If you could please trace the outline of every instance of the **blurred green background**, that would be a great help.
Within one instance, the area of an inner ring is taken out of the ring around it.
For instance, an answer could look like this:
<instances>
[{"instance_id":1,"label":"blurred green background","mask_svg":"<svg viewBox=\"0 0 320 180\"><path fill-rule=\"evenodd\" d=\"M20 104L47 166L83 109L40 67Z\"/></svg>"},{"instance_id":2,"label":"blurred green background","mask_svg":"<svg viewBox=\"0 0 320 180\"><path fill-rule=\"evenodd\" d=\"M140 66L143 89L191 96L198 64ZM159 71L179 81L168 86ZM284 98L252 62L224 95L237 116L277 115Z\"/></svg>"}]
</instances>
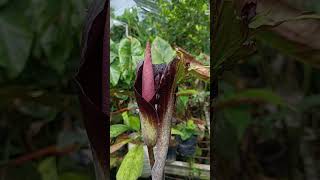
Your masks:
<instances>
[{"instance_id":1,"label":"blurred green background","mask_svg":"<svg viewBox=\"0 0 320 180\"><path fill-rule=\"evenodd\" d=\"M0 105L1 109L0 116L0 179L9 180L27 179L34 180L49 180L64 179L85 180L94 179L94 171L91 161L91 156L85 131L82 125L82 119L77 94L77 86L73 79L80 61L80 49L81 35L87 10L90 0L14 0L6 1L0 1Z\"/></svg>"},{"instance_id":2,"label":"blurred green background","mask_svg":"<svg viewBox=\"0 0 320 180\"><path fill-rule=\"evenodd\" d=\"M215 45L211 53L218 53L212 55L212 65L218 71L223 72L218 79L218 96L213 101L214 127L214 137L212 142L214 147L214 160L217 164L213 172L217 179L255 179L288 180L318 179L320 174L319 148L320 92L320 72L318 68L309 64L312 60L311 56L320 52L319 46L313 46L311 41L319 39L319 22L320 1L289 0L269 1L257 1L261 10L257 17L249 20L257 22L265 17L287 18L289 13L298 15L303 12L315 12L316 20L291 21L290 27L283 23L284 30L276 36L266 31L258 38L249 38L242 44L237 45L237 40L241 40L241 34L237 34L241 26L236 24L236 20L228 17L232 17L234 8L229 11L224 11L223 21L218 26L226 25L218 34L214 41ZM244 56L247 52L240 47L246 43L254 43L257 51L250 56ZM295 46L294 39L307 34L307 38L303 38L303 43ZM313 61L319 65L320 57L315 55ZM254 35L259 34L259 31L251 27ZM240 48L232 54L233 47ZM285 43L285 37L293 37ZM251 8L243 7L242 12ZM309 25L301 23L309 21ZM218 58L222 62L215 62ZM305 50L309 48L313 50Z\"/></svg>"}]
</instances>

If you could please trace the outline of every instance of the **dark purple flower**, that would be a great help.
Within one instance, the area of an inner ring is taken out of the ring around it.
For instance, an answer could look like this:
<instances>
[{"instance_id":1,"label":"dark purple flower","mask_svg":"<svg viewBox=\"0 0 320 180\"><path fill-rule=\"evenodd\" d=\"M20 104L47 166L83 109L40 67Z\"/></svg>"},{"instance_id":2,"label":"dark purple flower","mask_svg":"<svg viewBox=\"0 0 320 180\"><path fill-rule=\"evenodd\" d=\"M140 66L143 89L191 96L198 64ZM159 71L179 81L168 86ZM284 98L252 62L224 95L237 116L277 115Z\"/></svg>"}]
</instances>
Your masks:
<instances>
[{"instance_id":1,"label":"dark purple flower","mask_svg":"<svg viewBox=\"0 0 320 180\"><path fill-rule=\"evenodd\" d=\"M137 67L136 78L134 86L136 100L140 111L141 127L144 142L148 147L152 149L155 147L155 163L152 169L153 173L152 172L153 179L157 179L162 175L169 142L171 121L175 103L175 95L177 76L180 66L180 59L177 57L168 64L152 64L152 60L149 43L147 44L145 60L139 63Z\"/></svg>"}]
</instances>

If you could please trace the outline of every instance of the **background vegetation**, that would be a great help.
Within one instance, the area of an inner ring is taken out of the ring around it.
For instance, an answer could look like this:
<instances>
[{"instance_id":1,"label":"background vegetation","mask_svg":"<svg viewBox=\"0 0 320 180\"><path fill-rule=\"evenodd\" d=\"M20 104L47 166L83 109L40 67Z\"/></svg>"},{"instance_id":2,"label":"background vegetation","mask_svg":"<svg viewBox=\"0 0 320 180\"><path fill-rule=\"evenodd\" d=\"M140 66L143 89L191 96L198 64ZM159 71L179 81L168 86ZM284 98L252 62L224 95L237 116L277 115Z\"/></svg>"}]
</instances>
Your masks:
<instances>
[{"instance_id":1,"label":"background vegetation","mask_svg":"<svg viewBox=\"0 0 320 180\"><path fill-rule=\"evenodd\" d=\"M319 32L319 15L310 13L317 19L296 20L278 24L275 31L268 29L272 23L270 19L275 21L289 19L306 11L313 11L319 14L319 1L286 0L278 1L269 0L267 1L258 1L257 13L255 17L253 6L231 6L233 1L224 1L222 15L219 16L220 24L215 24L215 36L213 42L214 46L212 50L212 64L214 73L220 77L214 82L218 84L218 95L213 101L214 127L214 160L217 164L213 172L218 179L317 179L319 175L319 149L318 145L319 139L319 94L320 90L319 83L319 46L314 45L314 41L320 37L312 31ZM234 14L236 9L244 15L238 21ZM257 24L266 25L257 29ZM303 35L302 41L296 40ZM240 2L251 2L249 1L236 1ZM243 24L239 23L243 19Z\"/></svg>"},{"instance_id":2,"label":"background vegetation","mask_svg":"<svg viewBox=\"0 0 320 180\"><path fill-rule=\"evenodd\" d=\"M77 87L73 79L80 61L80 44L83 25L87 7L90 2L86 0L71 0L67 1L61 0L24 0L0 1L0 105L1 109L0 116L0 162L1 166L0 175L1 179L23 179L38 180L68 179L85 180L94 179L94 172L86 134L82 125L82 119L76 91Z\"/></svg>"}]
</instances>

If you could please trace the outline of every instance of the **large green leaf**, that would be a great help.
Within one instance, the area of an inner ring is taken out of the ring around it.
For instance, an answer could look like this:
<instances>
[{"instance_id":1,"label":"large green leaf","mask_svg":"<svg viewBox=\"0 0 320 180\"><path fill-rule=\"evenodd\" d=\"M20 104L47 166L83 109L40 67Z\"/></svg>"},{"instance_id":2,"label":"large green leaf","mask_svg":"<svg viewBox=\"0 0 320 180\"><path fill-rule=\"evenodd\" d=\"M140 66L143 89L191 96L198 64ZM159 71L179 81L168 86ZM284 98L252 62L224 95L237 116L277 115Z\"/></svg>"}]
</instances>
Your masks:
<instances>
[{"instance_id":1,"label":"large green leaf","mask_svg":"<svg viewBox=\"0 0 320 180\"><path fill-rule=\"evenodd\" d=\"M142 50L140 42L136 39L132 37L128 37L121 40L119 46L119 55L120 69L122 73L122 77L124 81L128 84L131 84L131 82L133 78L134 73L133 73L139 60L143 60L143 50Z\"/></svg>"},{"instance_id":2,"label":"large green leaf","mask_svg":"<svg viewBox=\"0 0 320 180\"><path fill-rule=\"evenodd\" d=\"M110 130L110 137L113 138L118 136L126 131L130 129L129 126L122 124L114 124L116 125L111 125Z\"/></svg>"},{"instance_id":3,"label":"large green leaf","mask_svg":"<svg viewBox=\"0 0 320 180\"><path fill-rule=\"evenodd\" d=\"M32 43L33 36L31 30L30 24L30 20L26 13L27 7L29 7L29 1L20 1L14 0L9 2L6 6L1 9L0 16L0 66L4 67L9 77L16 77L23 69L29 56Z\"/></svg>"},{"instance_id":4,"label":"large green leaf","mask_svg":"<svg viewBox=\"0 0 320 180\"><path fill-rule=\"evenodd\" d=\"M151 51L152 59L152 63L155 64L169 63L176 55L175 51L172 48L168 42L167 42L163 39L159 37L156 37L152 43Z\"/></svg>"},{"instance_id":5,"label":"large green leaf","mask_svg":"<svg viewBox=\"0 0 320 180\"><path fill-rule=\"evenodd\" d=\"M137 145L137 146L129 150L129 151L124 158L121 164L116 176L117 180L135 180L139 178L137 177L140 177L142 173L143 167L144 152L143 147L142 145Z\"/></svg>"}]
</instances>

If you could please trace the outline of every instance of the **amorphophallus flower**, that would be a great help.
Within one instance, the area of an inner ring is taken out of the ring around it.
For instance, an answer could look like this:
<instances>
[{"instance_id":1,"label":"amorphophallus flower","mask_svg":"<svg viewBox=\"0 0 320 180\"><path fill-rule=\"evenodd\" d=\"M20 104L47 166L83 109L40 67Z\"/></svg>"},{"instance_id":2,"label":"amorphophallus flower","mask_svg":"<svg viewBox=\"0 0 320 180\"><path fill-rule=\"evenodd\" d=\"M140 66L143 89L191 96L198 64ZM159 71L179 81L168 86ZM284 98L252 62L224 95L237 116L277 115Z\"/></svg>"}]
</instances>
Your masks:
<instances>
[{"instance_id":1,"label":"amorphophallus flower","mask_svg":"<svg viewBox=\"0 0 320 180\"><path fill-rule=\"evenodd\" d=\"M145 55L145 60L139 63L137 67L136 78L134 86L135 94L140 113L142 135L145 143L148 147L148 149L154 149L155 162L152 168L152 180L161 180L162 178L169 141L170 135L171 120L175 102L175 95L177 76L179 70L180 60L178 57L174 58L169 64L152 64L151 52L149 43L147 43ZM149 150L149 155L153 156Z\"/></svg>"}]
</instances>

